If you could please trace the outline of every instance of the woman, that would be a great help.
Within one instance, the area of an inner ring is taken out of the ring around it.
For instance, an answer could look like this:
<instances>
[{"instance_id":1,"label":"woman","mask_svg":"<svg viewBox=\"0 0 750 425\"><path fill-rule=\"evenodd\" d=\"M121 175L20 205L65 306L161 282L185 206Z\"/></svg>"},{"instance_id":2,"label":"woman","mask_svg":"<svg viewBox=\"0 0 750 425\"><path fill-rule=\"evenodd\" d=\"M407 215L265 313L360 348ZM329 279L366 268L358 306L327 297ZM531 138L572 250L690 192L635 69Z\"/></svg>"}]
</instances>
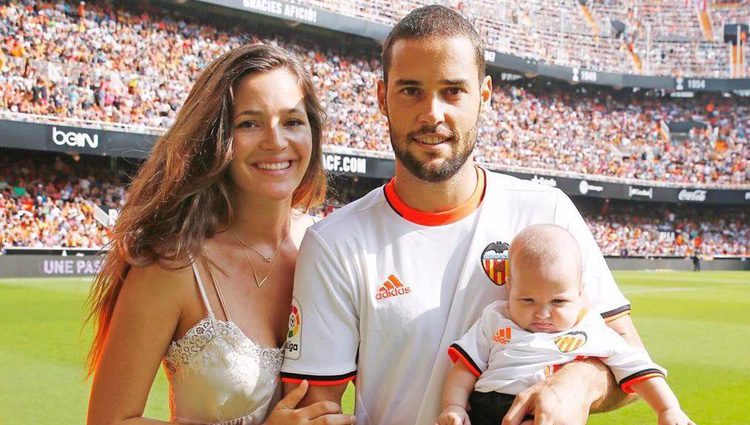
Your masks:
<instances>
[{"instance_id":1,"label":"woman","mask_svg":"<svg viewBox=\"0 0 750 425\"><path fill-rule=\"evenodd\" d=\"M321 162L321 142L324 113L314 93L309 74L282 49L264 45L244 45L225 54L208 66L197 80L171 129L160 139L130 187L128 203L123 208L114 231L114 240L100 275L95 280L90 299L97 328L88 363L94 376L88 414L88 424L159 423L142 417L149 390L160 363L164 363L170 384L171 421L181 423L266 424L319 423L354 423L351 416L340 414L338 405L322 402L295 410L307 387L291 393L271 410L279 395L278 377L291 302L294 265L299 242L311 218L292 209L307 209L322 199L326 188Z\"/></svg>"}]
</instances>

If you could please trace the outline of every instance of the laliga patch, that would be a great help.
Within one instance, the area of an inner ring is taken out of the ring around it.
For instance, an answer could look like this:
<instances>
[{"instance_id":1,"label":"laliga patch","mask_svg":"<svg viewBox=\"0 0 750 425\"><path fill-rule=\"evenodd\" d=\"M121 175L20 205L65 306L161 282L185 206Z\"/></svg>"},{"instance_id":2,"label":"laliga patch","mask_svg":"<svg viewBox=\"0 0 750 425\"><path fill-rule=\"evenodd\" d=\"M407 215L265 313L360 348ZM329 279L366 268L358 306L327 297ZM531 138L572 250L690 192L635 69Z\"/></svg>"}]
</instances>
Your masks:
<instances>
[{"instance_id":1,"label":"laliga patch","mask_svg":"<svg viewBox=\"0 0 750 425\"><path fill-rule=\"evenodd\" d=\"M567 353L568 352L573 351L583 346L587 341L587 336L585 332L581 331L574 331L559 337L555 339L555 343L561 352Z\"/></svg>"},{"instance_id":2,"label":"laliga patch","mask_svg":"<svg viewBox=\"0 0 750 425\"><path fill-rule=\"evenodd\" d=\"M504 285L507 281L507 278L509 274L509 265L508 256L509 244L504 242L492 242L483 251L481 257L481 263L484 271L487 276L495 285L500 286Z\"/></svg>"},{"instance_id":3,"label":"laliga patch","mask_svg":"<svg viewBox=\"0 0 750 425\"><path fill-rule=\"evenodd\" d=\"M286 341L284 346L285 352L285 357L291 359L296 360L300 358L301 346L301 334L302 316L301 309L297 301L294 297L292 300L291 310L289 318L289 328Z\"/></svg>"}]
</instances>

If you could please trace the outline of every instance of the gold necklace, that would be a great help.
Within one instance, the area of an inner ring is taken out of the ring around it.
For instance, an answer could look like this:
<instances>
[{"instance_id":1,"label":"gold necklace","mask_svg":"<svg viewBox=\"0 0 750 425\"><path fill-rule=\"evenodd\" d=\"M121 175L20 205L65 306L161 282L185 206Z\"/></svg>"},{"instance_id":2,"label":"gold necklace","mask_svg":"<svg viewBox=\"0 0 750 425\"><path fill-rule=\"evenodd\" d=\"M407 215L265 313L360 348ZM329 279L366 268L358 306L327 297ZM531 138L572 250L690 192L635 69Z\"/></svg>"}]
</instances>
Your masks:
<instances>
[{"instance_id":1,"label":"gold necklace","mask_svg":"<svg viewBox=\"0 0 750 425\"><path fill-rule=\"evenodd\" d=\"M250 249L261 257L265 263L269 263L269 269L266 275L261 279L259 279L252 261L248 254L247 250L244 250L243 252L250 265L256 285L258 288L262 287L269 277L273 269L274 262L278 255L283 245L289 237L291 232L289 231L286 236L278 246L273 254L269 257L264 255L239 237L234 231L230 231L233 237L244 246Z\"/></svg>"}]
</instances>

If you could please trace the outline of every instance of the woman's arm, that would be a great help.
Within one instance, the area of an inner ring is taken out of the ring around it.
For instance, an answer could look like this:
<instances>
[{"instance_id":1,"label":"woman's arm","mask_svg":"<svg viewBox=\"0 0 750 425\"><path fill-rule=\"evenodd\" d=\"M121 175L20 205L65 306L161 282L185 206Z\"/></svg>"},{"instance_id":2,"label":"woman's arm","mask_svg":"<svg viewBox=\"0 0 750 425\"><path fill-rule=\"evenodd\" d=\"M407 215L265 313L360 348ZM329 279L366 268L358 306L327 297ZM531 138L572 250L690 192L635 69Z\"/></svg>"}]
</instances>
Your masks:
<instances>
[{"instance_id":1,"label":"woman's arm","mask_svg":"<svg viewBox=\"0 0 750 425\"><path fill-rule=\"evenodd\" d=\"M88 425L160 424L164 422L142 417L151 386L163 358L175 333L181 314L186 284L194 281L189 268L177 271L165 269L155 264L147 267L131 269L121 289L113 313L109 330L101 354L99 362L95 367L87 418Z\"/></svg>"}]
</instances>

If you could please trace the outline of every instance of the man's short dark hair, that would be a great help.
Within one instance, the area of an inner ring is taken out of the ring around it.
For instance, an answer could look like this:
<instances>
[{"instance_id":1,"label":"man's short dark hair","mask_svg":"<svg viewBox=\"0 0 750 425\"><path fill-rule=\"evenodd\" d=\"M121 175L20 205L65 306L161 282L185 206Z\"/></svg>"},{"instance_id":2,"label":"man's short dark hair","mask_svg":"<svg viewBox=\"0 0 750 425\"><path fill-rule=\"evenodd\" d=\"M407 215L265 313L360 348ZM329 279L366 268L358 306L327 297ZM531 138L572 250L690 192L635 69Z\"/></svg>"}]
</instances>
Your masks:
<instances>
[{"instance_id":1,"label":"man's short dark hair","mask_svg":"<svg viewBox=\"0 0 750 425\"><path fill-rule=\"evenodd\" d=\"M458 13L448 8L438 5L431 5L415 9L397 23L391 30L384 43L381 57L383 69L383 78L387 82L393 47L396 41L403 39L422 39L432 37L451 37L464 36L470 40L475 50L475 59L479 73L480 81L485 75L484 47L482 39L468 20Z\"/></svg>"}]
</instances>

